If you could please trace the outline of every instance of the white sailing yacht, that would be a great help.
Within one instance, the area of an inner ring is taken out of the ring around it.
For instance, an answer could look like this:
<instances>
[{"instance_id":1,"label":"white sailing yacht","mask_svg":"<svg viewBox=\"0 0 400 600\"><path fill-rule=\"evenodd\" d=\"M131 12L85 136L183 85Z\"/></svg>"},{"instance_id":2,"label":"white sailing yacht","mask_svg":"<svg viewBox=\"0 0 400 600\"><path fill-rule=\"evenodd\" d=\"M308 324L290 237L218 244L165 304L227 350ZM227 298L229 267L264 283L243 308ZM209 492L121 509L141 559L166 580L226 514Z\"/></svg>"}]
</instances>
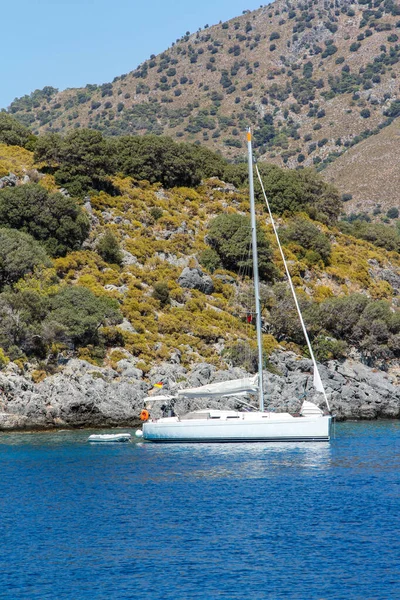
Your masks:
<instances>
[{"instance_id":1,"label":"white sailing yacht","mask_svg":"<svg viewBox=\"0 0 400 600\"><path fill-rule=\"evenodd\" d=\"M247 133L252 241L252 250L258 354L258 373L252 377L215 383L195 388L179 390L174 396L151 396L145 399L141 417L144 421L142 430L136 432L136 436L152 442L253 442L292 441L296 442L311 441L329 441L330 437L332 418L330 414L324 415L322 410L312 402L304 401L299 416L289 414L264 411L262 356L261 312L260 307L256 226L251 131ZM218 398L247 395L248 394L259 394L259 411L241 411L208 409L192 411L182 416L171 416L151 419L149 411L155 402L169 403L176 399ZM324 395L328 411L330 413L329 403L325 392L303 320L272 215L259 172L257 172L268 209L300 320L314 366L314 387Z\"/></svg>"}]
</instances>

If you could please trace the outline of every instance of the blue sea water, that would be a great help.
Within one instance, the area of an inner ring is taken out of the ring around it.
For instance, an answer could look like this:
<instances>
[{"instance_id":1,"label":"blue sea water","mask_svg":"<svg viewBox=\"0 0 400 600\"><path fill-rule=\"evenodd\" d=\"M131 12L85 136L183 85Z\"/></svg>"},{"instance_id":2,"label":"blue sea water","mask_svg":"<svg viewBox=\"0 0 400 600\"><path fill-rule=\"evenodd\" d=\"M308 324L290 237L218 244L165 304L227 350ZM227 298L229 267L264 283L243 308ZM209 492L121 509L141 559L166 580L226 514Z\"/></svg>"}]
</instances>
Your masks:
<instances>
[{"instance_id":1,"label":"blue sea water","mask_svg":"<svg viewBox=\"0 0 400 600\"><path fill-rule=\"evenodd\" d=\"M159 600L204 599L294 599L307 600L338 599L400 599L400 476L400 421L337 424L335 439L329 444L152 445L144 443L87 445L88 431L35 434L0 434L0 599L144 599Z\"/></svg>"}]
</instances>

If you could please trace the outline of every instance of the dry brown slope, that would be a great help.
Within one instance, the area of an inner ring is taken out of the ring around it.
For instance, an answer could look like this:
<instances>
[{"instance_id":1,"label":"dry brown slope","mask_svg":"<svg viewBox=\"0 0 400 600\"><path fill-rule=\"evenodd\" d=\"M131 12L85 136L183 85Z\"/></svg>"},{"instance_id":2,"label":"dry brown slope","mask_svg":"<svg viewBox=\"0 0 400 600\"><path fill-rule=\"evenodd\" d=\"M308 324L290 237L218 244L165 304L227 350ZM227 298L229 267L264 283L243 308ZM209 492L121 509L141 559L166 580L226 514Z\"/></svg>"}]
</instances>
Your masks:
<instances>
[{"instance_id":1,"label":"dry brown slope","mask_svg":"<svg viewBox=\"0 0 400 600\"><path fill-rule=\"evenodd\" d=\"M352 148L325 169L323 173L325 179L334 183L342 193L352 193L353 199L345 204L346 213L364 211L371 212L380 204L383 212L392 207L400 207L400 163L399 159L400 141L400 124L397 119L389 126L376 135L368 138Z\"/></svg>"}]
</instances>

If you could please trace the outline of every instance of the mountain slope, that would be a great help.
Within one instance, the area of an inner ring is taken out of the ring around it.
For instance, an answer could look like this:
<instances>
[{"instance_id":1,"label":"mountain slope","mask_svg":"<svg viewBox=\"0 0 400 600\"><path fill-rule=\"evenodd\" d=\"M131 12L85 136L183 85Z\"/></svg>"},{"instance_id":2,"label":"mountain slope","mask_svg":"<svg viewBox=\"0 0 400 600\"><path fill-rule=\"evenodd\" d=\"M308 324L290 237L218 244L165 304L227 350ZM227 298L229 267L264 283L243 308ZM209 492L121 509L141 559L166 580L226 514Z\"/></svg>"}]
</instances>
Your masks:
<instances>
[{"instance_id":1,"label":"mountain slope","mask_svg":"<svg viewBox=\"0 0 400 600\"><path fill-rule=\"evenodd\" d=\"M399 205L398 192L400 185L400 175L398 167L398 153L400 132L398 122L396 121L375 136L368 138L352 148L327 167L324 173L325 178L333 183L340 189L344 191L351 190L352 198L346 204L347 211L358 213L362 210L370 213L379 210L383 213L390 207Z\"/></svg>"},{"instance_id":2,"label":"mountain slope","mask_svg":"<svg viewBox=\"0 0 400 600\"><path fill-rule=\"evenodd\" d=\"M333 161L350 147L370 135L370 149L377 135L400 111L397 104L400 49L398 41L400 7L390 0L375 1L373 7L362 2L339 1L334 5L321 0L293 3L282 0L193 34L184 36L165 52L150 59L128 74L116 77L112 83L59 92L50 86L14 101L8 109L13 115L36 131L56 131L82 127L96 128L108 135L162 133L190 141L200 141L219 150L230 159L243 158L243 130L249 126L255 127L255 151L262 159L292 167L315 165L318 169ZM390 192L387 197L388 205L395 205L397 198ZM334 180L342 182L339 166ZM354 192L341 186L342 192ZM376 177L374 168L369 175Z\"/></svg>"}]
</instances>

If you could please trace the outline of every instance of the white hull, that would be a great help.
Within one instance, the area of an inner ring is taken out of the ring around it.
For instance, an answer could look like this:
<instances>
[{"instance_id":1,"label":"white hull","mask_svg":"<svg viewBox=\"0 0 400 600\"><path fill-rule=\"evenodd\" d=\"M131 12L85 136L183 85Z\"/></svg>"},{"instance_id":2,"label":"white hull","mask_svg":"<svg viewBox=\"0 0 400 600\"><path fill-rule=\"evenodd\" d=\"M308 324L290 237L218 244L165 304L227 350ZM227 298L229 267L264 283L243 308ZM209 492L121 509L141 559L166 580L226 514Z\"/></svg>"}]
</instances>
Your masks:
<instances>
[{"instance_id":1,"label":"white hull","mask_svg":"<svg viewBox=\"0 0 400 600\"><path fill-rule=\"evenodd\" d=\"M286 413L223 413L219 411L213 411L212 416L219 412L219 416L213 416L197 419L192 417L188 419L175 417L163 418L143 423L143 439L153 442L219 442L270 442L329 441L331 428L331 416L294 417Z\"/></svg>"}]
</instances>

